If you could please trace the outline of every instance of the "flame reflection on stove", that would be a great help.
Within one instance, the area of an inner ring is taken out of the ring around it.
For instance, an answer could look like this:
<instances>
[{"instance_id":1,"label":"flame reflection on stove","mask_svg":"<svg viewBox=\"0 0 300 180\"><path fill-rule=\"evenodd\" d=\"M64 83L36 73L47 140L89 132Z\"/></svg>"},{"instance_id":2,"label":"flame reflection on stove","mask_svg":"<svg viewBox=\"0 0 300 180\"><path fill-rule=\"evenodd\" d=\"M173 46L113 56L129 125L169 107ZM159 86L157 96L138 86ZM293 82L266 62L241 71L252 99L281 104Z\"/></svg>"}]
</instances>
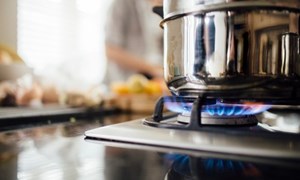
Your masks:
<instances>
[{"instance_id":1,"label":"flame reflection on stove","mask_svg":"<svg viewBox=\"0 0 300 180\"><path fill-rule=\"evenodd\" d=\"M221 176L223 180L224 179L253 179L262 178L262 170L256 164L248 162L240 161L225 159L209 158L199 157L194 157L185 155L177 154L170 155L165 155L163 159L167 162L166 164L171 163L171 170L167 173L166 179L220 179ZM175 176L177 178L171 178Z\"/></svg>"},{"instance_id":2,"label":"flame reflection on stove","mask_svg":"<svg viewBox=\"0 0 300 180\"><path fill-rule=\"evenodd\" d=\"M219 102L217 100L216 104L203 106L202 111L212 116L233 116L252 115L257 114L265 111L272 107L270 106L272 105L267 105L260 103L254 103L234 104L230 104ZM191 112L193 103L175 102L165 102L167 109L173 112L184 114L188 114Z\"/></svg>"}]
</instances>

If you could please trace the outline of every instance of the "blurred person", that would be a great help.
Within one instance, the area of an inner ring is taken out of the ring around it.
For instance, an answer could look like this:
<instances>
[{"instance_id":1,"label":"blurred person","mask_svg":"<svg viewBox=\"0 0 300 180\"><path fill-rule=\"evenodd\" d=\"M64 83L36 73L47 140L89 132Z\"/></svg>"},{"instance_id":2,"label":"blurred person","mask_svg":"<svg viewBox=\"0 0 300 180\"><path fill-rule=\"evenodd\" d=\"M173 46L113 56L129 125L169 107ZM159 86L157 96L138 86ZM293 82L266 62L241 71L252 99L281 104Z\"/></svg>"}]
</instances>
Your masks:
<instances>
[{"instance_id":1,"label":"blurred person","mask_svg":"<svg viewBox=\"0 0 300 180\"><path fill-rule=\"evenodd\" d=\"M130 76L137 73L143 74L151 78L163 78L163 31L159 26L161 19L160 17L152 12L152 7L158 5L162 5L162 0L114 0L108 15L108 18L106 28L106 50L108 62L106 77L106 83L110 83L116 81L125 81Z\"/></svg>"}]
</instances>

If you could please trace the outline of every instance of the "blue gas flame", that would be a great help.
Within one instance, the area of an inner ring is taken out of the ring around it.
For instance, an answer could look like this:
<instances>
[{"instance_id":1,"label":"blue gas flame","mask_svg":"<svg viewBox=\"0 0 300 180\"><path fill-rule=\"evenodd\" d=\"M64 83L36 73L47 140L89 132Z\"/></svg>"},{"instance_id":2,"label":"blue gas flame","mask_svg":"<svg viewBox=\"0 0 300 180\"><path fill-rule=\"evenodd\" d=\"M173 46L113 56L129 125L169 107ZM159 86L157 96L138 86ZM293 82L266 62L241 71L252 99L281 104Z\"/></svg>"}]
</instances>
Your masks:
<instances>
[{"instance_id":1,"label":"blue gas flame","mask_svg":"<svg viewBox=\"0 0 300 180\"><path fill-rule=\"evenodd\" d=\"M212 116L233 116L252 115L257 114L265 111L272 107L269 105L258 103L235 104L230 104L219 102L215 103L217 104L203 106L202 111L204 113L206 113ZM191 112L193 103L177 102L172 102L169 101L165 103L168 110L178 113L187 114Z\"/></svg>"},{"instance_id":2,"label":"blue gas flame","mask_svg":"<svg viewBox=\"0 0 300 180\"><path fill-rule=\"evenodd\" d=\"M214 105L209 105L204 107L204 111L208 113L209 115L214 116L231 116L250 115L257 114L263 112L267 110L271 107L270 105L258 104L231 104L217 103Z\"/></svg>"}]
</instances>

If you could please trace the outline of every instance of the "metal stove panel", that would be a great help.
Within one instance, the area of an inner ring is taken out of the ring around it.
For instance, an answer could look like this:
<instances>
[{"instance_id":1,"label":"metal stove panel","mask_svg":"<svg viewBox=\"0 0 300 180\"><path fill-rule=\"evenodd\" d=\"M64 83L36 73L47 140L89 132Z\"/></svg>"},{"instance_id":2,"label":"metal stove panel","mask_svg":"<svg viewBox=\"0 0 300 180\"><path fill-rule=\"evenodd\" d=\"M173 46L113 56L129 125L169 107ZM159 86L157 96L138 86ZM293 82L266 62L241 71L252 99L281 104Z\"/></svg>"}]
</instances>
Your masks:
<instances>
[{"instance_id":1,"label":"metal stove panel","mask_svg":"<svg viewBox=\"0 0 300 180\"><path fill-rule=\"evenodd\" d=\"M269 132L269 134L262 136L255 132L231 131L227 129L223 131L190 131L170 129L163 129L151 127L143 125L142 119L108 126L101 127L93 130L86 131L85 134L87 138L103 141L108 141L132 144L146 145L148 146L169 148L170 150L175 149L183 149L195 151L213 152L240 155L283 158L287 158L300 159L300 143L299 139L285 134L279 135L276 133Z\"/></svg>"}]
</instances>

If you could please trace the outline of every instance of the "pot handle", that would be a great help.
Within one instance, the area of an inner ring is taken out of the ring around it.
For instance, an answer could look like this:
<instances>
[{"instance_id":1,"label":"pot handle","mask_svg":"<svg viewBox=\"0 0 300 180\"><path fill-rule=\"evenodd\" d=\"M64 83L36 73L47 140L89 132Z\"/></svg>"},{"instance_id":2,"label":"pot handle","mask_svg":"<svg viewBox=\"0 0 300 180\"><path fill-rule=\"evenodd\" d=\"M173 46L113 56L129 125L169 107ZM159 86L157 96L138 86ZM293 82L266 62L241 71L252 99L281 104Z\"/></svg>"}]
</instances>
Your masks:
<instances>
[{"instance_id":1,"label":"pot handle","mask_svg":"<svg viewBox=\"0 0 300 180\"><path fill-rule=\"evenodd\" d=\"M156 6L152 8L152 10L155 14L159 15L162 19L164 15L163 14L163 6Z\"/></svg>"}]
</instances>

